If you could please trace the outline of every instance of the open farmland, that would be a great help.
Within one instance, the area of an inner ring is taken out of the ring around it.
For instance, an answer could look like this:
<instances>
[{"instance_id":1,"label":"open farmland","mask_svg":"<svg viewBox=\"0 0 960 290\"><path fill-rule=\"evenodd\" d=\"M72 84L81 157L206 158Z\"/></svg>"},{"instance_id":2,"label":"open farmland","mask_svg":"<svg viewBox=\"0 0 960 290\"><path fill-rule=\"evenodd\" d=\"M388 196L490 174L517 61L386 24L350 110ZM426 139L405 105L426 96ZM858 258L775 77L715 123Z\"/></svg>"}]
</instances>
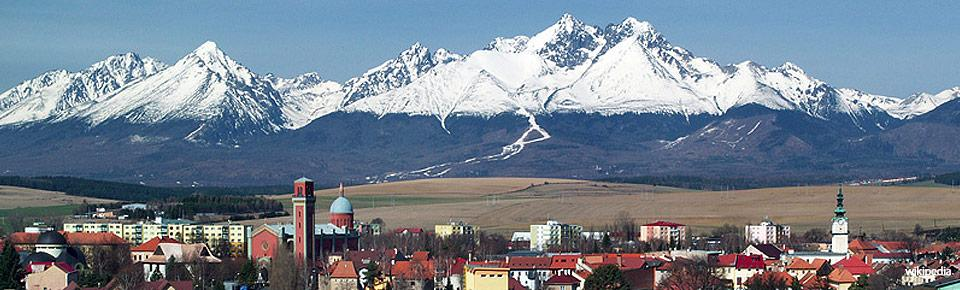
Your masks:
<instances>
[{"instance_id":1,"label":"open farmland","mask_svg":"<svg viewBox=\"0 0 960 290\"><path fill-rule=\"evenodd\" d=\"M815 227L827 228L835 205L836 186L787 187L728 191L696 191L658 186L608 183L588 181L508 178L483 178L479 179L433 179L349 187L345 191L353 202L358 220L368 221L377 217L384 219L388 227L422 227L431 230L433 225L458 218L491 231L506 232L525 229L530 224L552 219L584 225L587 229L611 223L616 217L625 213L641 223L662 219L688 224L696 231L704 231L728 223L739 226L768 216L778 222L792 225L795 232ZM912 230L916 223L926 227L960 225L960 190L954 188L902 186L878 187L844 187L852 232L874 232L884 229ZM325 217L329 203L336 194L336 189L318 190L318 222ZM287 217L244 222L250 224L285 222ZM271 198L289 199L287 195Z\"/></svg>"}]
</instances>

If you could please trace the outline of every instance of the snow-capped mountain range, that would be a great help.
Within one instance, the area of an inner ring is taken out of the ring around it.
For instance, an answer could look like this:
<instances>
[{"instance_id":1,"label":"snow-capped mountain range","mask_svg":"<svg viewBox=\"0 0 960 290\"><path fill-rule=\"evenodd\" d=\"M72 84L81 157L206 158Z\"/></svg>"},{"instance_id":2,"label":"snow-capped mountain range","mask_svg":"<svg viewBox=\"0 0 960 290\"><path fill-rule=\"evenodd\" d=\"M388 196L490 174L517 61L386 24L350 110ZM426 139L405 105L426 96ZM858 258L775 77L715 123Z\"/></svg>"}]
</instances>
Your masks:
<instances>
[{"instance_id":1,"label":"snow-capped mountain range","mask_svg":"<svg viewBox=\"0 0 960 290\"><path fill-rule=\"evenodd\" d=\"M749 61L723 65L668 42L651 24L633 18L603 26L588 25L568 14L536 35L495 38L483 48L462 54L415 44L359 76L340 83L311 72L290 78L255 73L208 41L170 65L131 53L111 56L78 72L48 71L0 94L0 175L67 175L156 184L279 184L304 175L327 177L326 181L375 182L439 176L517 176L595 178L663 175L752 178L789 182L785 177L852 176L870 178L892 174L919 174L960 170L960 117L960 86L936 94L920 93L902 99L833 86L810 75L790 62L772 68Z\"/></svg>"},{"instance_id":2,"label":"snow-capped mountain range","mask_svg":"<svg viewBox=\"0 0 960 290\"><path fill-rule=\"evenodd\" d=\"M195 121L198 127L186 139L202 136L206 130L225 130L235 134L264 134L297 129L332 112L366 112L378 115L399 114L434 116L442 122L450 116L492 116L522 111L540 115L561 112L598 113L604 115L639 113L690 115L721 115L732 108L754 104L777 110L798 111L820 119L848 118L862 127L883 129L883 124L861 121L865 117L884 113L901 120L915 117L960 96L960 86L934 95L921 93L902 100L829 85L811 76L792 63L770 68L749 61L725 66L669 43L651 24L631 18L603 27L587 25L570 15L563 15L560 20L533 36L498 37L485 48L463 56L441 49L431 51L418 43L388 61L342 84L322 79L316 72L287 79L271 75L258 75L225 54L214 42L206 42L171 66L130 53L110 57L80 72L50 71L0 94L0 125L11 127L78 119L92 126L115 120L136 124L155 124L170 121Z\"/></svg>"}]
</instances>

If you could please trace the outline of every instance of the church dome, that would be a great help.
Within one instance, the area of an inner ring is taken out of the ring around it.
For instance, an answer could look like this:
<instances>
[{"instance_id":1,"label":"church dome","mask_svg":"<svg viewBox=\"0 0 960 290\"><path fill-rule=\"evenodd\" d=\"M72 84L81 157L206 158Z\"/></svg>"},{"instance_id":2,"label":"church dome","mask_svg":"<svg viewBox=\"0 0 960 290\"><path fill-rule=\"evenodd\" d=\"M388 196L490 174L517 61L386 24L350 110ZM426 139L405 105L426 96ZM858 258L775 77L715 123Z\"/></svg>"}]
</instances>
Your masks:
<instances>
[{"instance_id":1,"label":"church dome","mask_svg":"<svg viewBox=\"0 0 960 290\"><path fill-rule=\"evenodd\" d=\"M66 245L67 243L66 238L60 233L56 231L46 231L38 236L37 244L48 245Z\"/></svg>"},{"instance_id":2,"label":"church dome","mask_svg":"<svg viewBox=\"0 0 960 290\"><path fill-rule=\"evenodd\" d=\"M352 204L347 198L343 196L339 196L338 198L334 200L330 207L330 213L337 213L352 214L353 212Z\"/></svg>"}]
</instances>

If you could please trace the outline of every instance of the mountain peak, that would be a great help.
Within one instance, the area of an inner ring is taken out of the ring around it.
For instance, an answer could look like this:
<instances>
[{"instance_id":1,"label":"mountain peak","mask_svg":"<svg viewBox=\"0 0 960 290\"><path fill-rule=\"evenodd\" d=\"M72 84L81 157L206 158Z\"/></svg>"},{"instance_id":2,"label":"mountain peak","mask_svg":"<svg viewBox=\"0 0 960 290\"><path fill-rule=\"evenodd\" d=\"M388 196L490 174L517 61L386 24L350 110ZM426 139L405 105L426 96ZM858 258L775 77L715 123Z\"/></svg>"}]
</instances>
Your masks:
<instances>
[{"instance_id":1,"label":"mountain peak","mask_svg":"<svg viewBox=\"0 0 960 290\"><path fill-rule=\"evenodd\" d=\"M655 32L654 26L650 23L645 21L641 21L633 17L629 17L622 21L620 25L621 29L628 29L631 33L636 33Z\"/></svg>"}]
</instances>

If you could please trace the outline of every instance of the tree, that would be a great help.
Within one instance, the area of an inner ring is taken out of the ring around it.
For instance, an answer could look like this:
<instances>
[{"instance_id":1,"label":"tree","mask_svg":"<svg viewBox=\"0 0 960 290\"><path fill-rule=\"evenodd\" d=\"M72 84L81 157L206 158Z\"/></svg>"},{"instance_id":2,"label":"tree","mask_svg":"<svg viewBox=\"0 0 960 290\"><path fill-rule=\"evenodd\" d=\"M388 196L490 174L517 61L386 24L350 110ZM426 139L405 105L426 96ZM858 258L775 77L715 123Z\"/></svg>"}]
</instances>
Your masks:
<instances>
[{"instance_id":1,"label":"tree","mask_svg":"<svg viewBox=\"0 0 960 290\"><path fill-rule=\"evenodd\" d=\"M705 260L697 260L677 259L672 264L670 273L659 285L661 289L676 290L696 290L725 289L723 280L717 276L717 269Z\"/></svg>"},{"instance_id":2,"label":"tree","mask_svg":"<svg viewBox=\"0 0 960 290\"><path fill-rule=\"evenodd\" d=\"M804 233L802 236L803 242L814 243L822 243L827 242L830 238L830 234L826 232L826 230L819 228L812 228Z\"/></svg>"},{"instance_id":3,"label":"tree","mask_svg":"<svg viewBox=\"0 0 960 290\"><path fill-rule=\"evenodd\" d=\"M801 290L799 283L794 279L787 279L782 276L778 276L777 272L769 272L769 271L754 276L747 280L747 290L786 290L790 289L795 290Z\"/></svg>"},{"instance_id":4,"label":"tree","mask_svg":"<svg viewBox=\"0 0 960 290\"><path fill-rule=\"evenodd\" d=\"M363 284L366 289L375 289L374 285L375 286L379 281L381 277L382 273L378 265L374 261L370 261L364 268L366 271L363 277Z\"/></svg>"},{"instance_id":5,"label":"tree","mask_svg":"<svg viewBox=\"0 0 960 290\"><path fill-rule=\"evenodd\" d=\"M860 276L854 284L850 286L849 290L864 290L868 289L869 285L870 285L867 280L867 277L864 276Z\"/></svg>"},{"instance_id":6,"label":"tree","mask_svg":"<svg viewBox=\"0 0 960 290\"><path fill-rule=\"evenodd\" d=\"M269 274L270 289L275 290L300 290L306 288L306 272L305 267L300 266L295 259L289 245L285 244L283 248L279 248L275 251L274 256L271 260Z\"/></svg>"},{"instance_id":7,"label":"tree","mask_svg":"<svg viewBox=\"0 0 960 290\"><path fill-rule=\"evenodd\" d=\"M256 283L257 277L257 268L252 260L247 260L243 265L239 273L238 282L242 285L252 285Z\"/></svg>"},{"instance_id":8,"label":"tree","mask_svg":"<svg viewBox=\"0 0 960 290\"><path fill-rule=\"evenodd\" d=\"M734 253L742 251L746 247L746 243L742 233L742 228L728 224L724 224L722 227L712 230L712 236L721 239L722 249L727 253Z\"/></svg>"},{"instance_id":9,"label":"tree","mask_svg":"<svg viewBox=\"0 0 960 290\"><path fill-rule=\"evenodd\" d=\"M22 269L19 265L19 255L13 246L12 242L8 241L4 245L1 253L0 251L0 289L17 289L21 287L20 279L22 274Z\"/></svg>"},{"instance_id":10,"label":"tree","mask_svg":"<svg viewBox=\"0 0 960 290\"><path fill-rule=\"evenodd\" d=\"M618 266L614 265L604 265L594 270L594 271L584 282L584 290L630 290L630 283L624 278L622 273Z\"/></svg>"}]
</instances>

